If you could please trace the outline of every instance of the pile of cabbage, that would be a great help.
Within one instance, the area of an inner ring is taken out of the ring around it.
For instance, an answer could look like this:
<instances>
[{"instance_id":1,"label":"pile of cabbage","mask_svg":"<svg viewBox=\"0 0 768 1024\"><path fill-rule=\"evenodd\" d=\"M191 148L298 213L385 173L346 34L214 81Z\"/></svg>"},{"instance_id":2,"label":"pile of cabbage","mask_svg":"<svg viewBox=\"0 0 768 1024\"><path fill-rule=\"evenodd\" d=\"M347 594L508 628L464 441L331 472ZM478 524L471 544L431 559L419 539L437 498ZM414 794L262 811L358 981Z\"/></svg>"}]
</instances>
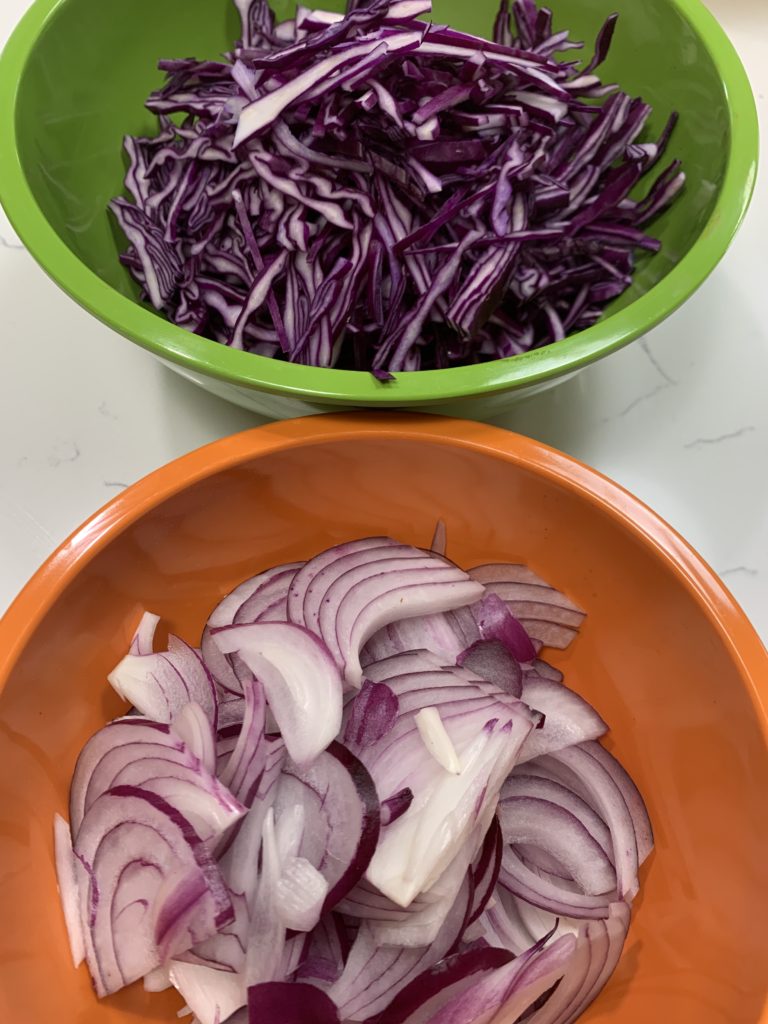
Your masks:
<instances>
[{"instance_id":1,"label":"pile of cabbage","mask_svg":"<svg viewBox=\"0 0 768 1024\"><path fill-rule=\"evenodd\" d=\"M397 371L450 367L516 355L588 327L631 285L637 253L661 248L645 227L676 197L686 180L677 160L636 188L662 158L675 121L674 113L657 140L643 133L652 108L594 74L607 54L617 16L607 18L588 64L571 58L575 44L533 0L503 0L490 41L429 21L431 0L382 0L353 6L344 16L299 6L295 19L277 24L266 0L235 0L242 16L242 38L222 60L161 60L167 79L146 104L160 120L157 135L124 140L129 163L125 184L131 198L116 198L110 206L130 245L122 258L151 304L176 324L230 347L306 365L368 370L385 382Z\"/></svg>"}]
</instances>

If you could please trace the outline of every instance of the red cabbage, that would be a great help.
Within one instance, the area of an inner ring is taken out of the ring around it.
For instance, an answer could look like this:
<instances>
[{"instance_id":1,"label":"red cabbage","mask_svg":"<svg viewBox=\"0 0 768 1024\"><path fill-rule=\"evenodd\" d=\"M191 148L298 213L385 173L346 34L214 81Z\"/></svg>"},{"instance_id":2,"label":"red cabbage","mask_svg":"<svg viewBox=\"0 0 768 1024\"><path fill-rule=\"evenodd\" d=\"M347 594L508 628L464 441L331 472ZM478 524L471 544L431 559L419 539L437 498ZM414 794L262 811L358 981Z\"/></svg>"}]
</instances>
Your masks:
<instances>
[{"instance_id":1,"label":"red cabbage","mask_svg":"<svg viewBox=\"0 0 768 1024\"><path fill-rule=\"evenodd\" d=\"M397 371L447 367L511 356L554 342L593 324L632 281L637 250L655 252L661 244L645 233L644 226L677 196L686 178L674 160L638 200L635 187L664 154L676 115L655 142L643 134L652 108L593 74L606 55L617 21L612 14L598 35L593 58L583 66L563 52L579 47L531 0L503 0L490 41L420 19L431 12L430 0L380 0L350 4L346 16L300 8L296 19L277 24L266 0L235 0L243 20L241 38L221 61L163 60L167 80L146 102L160 123L153 138L126 137L127 193L110 206L130 245L122 258L150 303L176 324L232 347L301 364L370 370L384 384Z\"/></svg>"}]
</instances>

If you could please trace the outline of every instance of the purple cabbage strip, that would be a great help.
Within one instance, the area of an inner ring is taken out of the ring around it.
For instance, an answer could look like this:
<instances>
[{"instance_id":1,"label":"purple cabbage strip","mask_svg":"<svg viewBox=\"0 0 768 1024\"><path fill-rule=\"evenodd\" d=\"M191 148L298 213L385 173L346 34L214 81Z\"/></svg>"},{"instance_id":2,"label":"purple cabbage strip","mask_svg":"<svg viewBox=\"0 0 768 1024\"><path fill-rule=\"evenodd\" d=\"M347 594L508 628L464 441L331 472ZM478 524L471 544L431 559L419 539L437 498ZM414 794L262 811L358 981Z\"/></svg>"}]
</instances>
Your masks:
<instances>
[{"instance_id":1,"label":"purple cabbage strip","mask_svg":"<svg viewBox=\"0 0 768 1024\"><path fill-rule=\"evenodd\" d=\"M592 59L582 67L561 52L578 47L533 0L503 0L490 42L422 20L429 3L398 0L350 3L345 17L305 11L299 20L277 24L266 0L235 0L242 18L242 38L222 61L168 60L159 62L168 79L146 102L160 120L155 138L126 137L128 198L116 198L110 206L130 246L121 259L141 287L143 297L175 323L230 347L308 365L368 370L385 385L396 371L447 367L511 356L554 342L597 322L605 306L631 285L637 250L659 250L643 227L676 198L686 179L676 161L636 200L633 190L666 149L675 114L656 142L643 140L651 107L601 82L593 71L605 60L617 21L611 14L598 35Z\"/></svg>"}]
</instances>

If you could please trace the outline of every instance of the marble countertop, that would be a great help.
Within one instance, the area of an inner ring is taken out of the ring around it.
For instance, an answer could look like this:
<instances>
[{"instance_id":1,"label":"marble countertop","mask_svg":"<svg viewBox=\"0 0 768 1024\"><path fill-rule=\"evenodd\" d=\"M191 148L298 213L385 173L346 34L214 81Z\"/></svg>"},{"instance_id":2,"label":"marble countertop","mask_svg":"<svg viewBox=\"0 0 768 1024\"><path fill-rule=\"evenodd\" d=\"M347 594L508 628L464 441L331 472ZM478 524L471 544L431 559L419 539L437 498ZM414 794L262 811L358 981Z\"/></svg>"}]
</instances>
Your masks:
<instances>
[{"instance_id":1,"label":"marble countertop","mask_svg":"<svg viewBox=\"0 0 768 1024\"><path fill-rule=\"evenodd\" d=\"M521 404L498 424L529 434L574 455L626 486L681 532L722 577L768 642L768 315L766 311L766 241L768 224L768 4L763 0L707 0L739 50L753 82L763 131L761 176L747 222L721 265L690 302L651 335L549 392ZM257 417L203 392L94 320L44 276L0 213L0 307L2 314L0 361L0 613L41 562L78 524L121 489L162 464L202 444L260 422ZM4 0L0 6L1 45L30 0ZM723 375L721 352L730 355L728 376Z\"/></svg>"}]
</instances>

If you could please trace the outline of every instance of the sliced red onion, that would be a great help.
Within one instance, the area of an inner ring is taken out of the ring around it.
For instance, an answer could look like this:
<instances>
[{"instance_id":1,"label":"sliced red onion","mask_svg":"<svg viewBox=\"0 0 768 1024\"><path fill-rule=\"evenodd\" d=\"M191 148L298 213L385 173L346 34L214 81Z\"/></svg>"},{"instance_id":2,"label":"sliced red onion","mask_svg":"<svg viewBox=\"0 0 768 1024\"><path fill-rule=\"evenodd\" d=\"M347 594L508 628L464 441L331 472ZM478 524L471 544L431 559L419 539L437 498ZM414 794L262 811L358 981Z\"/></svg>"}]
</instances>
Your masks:
<instances>
[{"instance_id":1,"label":"sliced red onion","mask_svg":"<svg viewBox=\"0 0 768 1024\"><path fill-rule=\"evenodd\" d=\"M573 891L579 891L579 887L568 877L567 870L554 858L538 847L527 844L512 844L512 848L524 863L542 877L547 878L555 875L556 884L569 888Z\"/></svg>"},{"instance_id":2,"label":"sliced red onion","mask_svg":"<svg viewBox=\"0 0 768 1024\"><path fill-rule=\"evenodd\" d=\"M458 895L436 938L431 945L404 949L379 944L371 927L363 922L354 942L341 977L329 992L338 1006L344 1020L351 1022L369 1020L385 1009L394 996L416 977L442 960L460 936L469 904L469 885L465 883Z\"/></svg>"},{"instance_id":3,"label":"sliced red onion","mask_svg":"<svg viewBox=\"0 0 768 1024\"><path fill-rule=\"evenodd\" d=\"M126 655L107 677L116 691L142 714L159 722L169 723L184 706L191 702L199 703L216 727L217 701L215 684L199 653L178 637L169 636L167 652L155 654Z\"/></svg>"},{"instance_id":4,"label":"sliced red onion","mask_svg":"<svg viewBox=\"0 0 768 1024\"><path fill-rule=\"evenodd\" d=\"M413 793L410 788L405 787L381 803L381 826L383 827L390 824L395 821L407 811L413 800Z\"/></svg>"},{"instance_id":5,"label":"sliced red onion","mask_svg":"<svg viewBox=\"0 0 768 1024\"><path fill-rule=\"evenodd\" d=\"M382 549L392 550L400 546L398 542L385 537L371 537L345 543L326 549L309 560L295 576L288 598L288 620L317 632L319 628L319 613L324 595L329 586L345 569L349 562L356 564L356 559L367 552Z\"/></svg>"},{"instance_id":6,"label":"sliced red onion","mask_svg":"<svg viewBox=\"0 0 768 1024\"><path fill-rule=\"evenodd\" d=\"M431 1019L431 1015L444 1005L450 1005L454 998L477 980L478 975L485 975L509 963L513 956L509 951L497 948L485 948L465 953L455 954L441 961L435 966L421 973L399 992L387 1008L381 1024L420 1024Z\"/></svg>"},{"instance_id":7,"label":"sliced red onion","mask_svg":"<svg viewBox=\"0 0 768 1024\"><path fill-rule=\"evenodd\" d=\"M527 1024L572 1024L600 993L616 967L623 948L630 921L630 912L627 903L613 903L610 908L607 920L588 921L577 937L576 945L567 967L557 987L542 1007L529 1018Z\"/></svg>"},{"instance_id":8,"label":"sliced red onion","mask_svg":"<svg viewBox=\"0 0 768 1024\"><path fill-rule=\"evenodd\" d=\"M187 952L177 957L178 962L195 964L232 974L242 974L245 964L245 958L250 922L250 917L245 896L228 890L234 914L232 921L221 928L214 936L197 944Z\"/></svg>"},{"instance_id":9,"label":"sliced red onion","mask_svg":"<svg viewBox=\"0 0 768 1024\"><path fill-rule=\"evenodd\" d=\"M498 814L505 843L525 843L540 847L565 867L568 873L588 896L614 892L616 887L616 873L609 858L578 817L562 806L549 800L525 795L508 795L499 802Z\"/></svg>"},{"instance_id":10,"label":"sliced red onion","mask_svg":"<svg viewBox=\"0 0 768 1024\"><path fill-rule=\"evenodd\" d=\"M341 546L309 561L295 578L288 601L288 609L291 619L316 632L324 641L342 669L348 685L359 687L362 677L359 652L372 635L393 621L450 610L470 604L482 596L482 587L472 583L464 572L437 555L380 537Z\"/></svg>"},{"instance_id":11,"label":"sliced red onion","mask_svg":"<svg viewBox=\"0 0 768 1024\"><path fill-rule=\"evenodd\" d=\"M623 898L631 900L637 893L638 850L633 821L621 792L610 773L589 753L579 747L573 747L550 754L534 762L567 786L569 779L574 779L579 787L588 794L588 799L610 830L613 844L613 857L616 870L618 894Z\"/></svg>"},{"instance_id":12,"label":"sliced red onion","mask_svg":"<svg viewBox=\"0 0 768 1024\"><path fill-rule=\"evenodd\" d=\"M233 624L237 625L273 621L288 621L287 602L291 584L303 562L294 562L280 566L266 574L262 574L262 584L243 603L234 615ZM268 574L268 579L263 578Z\"/></svg>"},{"instance_id":13,"label":"sliced red onion","mask_svg":"<svg viewBox=\"0 0 768 1024\"><path fill-rule=\"evenodd\" d=\"M134 715L112 722L92 737L83 749L77 763L70 793L70 814L73 833L77 838L83 817L102 794L117 785L137 786L160 795L189 820L201 839L206 840L223 833L243 816L245 809L187 748L178 736L166 726Z\"/></svg>"},{"instance_id":14,"label":"sliced red onion","mask_svg":"<svg viewBox=\"0 0 768 1024\"><path fill-rule=\"evenodd\" d=\"M154 639L157 627L160 621L160 616L150 612L145 611L139 623L131 641L129 649L129 654L134 655L149 655L153 653L154 647Z\"/></svg>"},{"instance_id":15,"label":"sliced red onion","mask_svg":"<svg viewBox=\"0 0 768 1024\"><path fill-rule=\"evenodd\" d=\"M459 892L469 880L468 871L477 847L477 841L474 835L431 889L421 894L406 909L397 905L363 879L338 906L348 918L368 922L373 940L379 945L409 948L428 946L434 942L452 911Z\"/></svg>"},{"instance_id":16,"label":"sliced red onion","mask_svg":"<svg viewBox=\"0 0 768 1024\"><path fill-rule=\"evenodd\" d=\"M233 752L237 745L241 730L242 716L239 721L219 728L216 739L216 774L220 776L230 759Z\"/></svg>"},{"instance_id":17,"label":"sliced red onion","mask_svg":"<svg viewBox=\"0 0 768 1024\"><path fill-rule=\"evenodd\" d=\"M466 923L467 928L482 915L495 890L500 870L503 850L503 838L498 819L495 815L487 832L479 855L472 869L472 902Z\"/></svg>"},{"instance_id":18,"label":"sliced red onion","mask_svg":"<svg viewBox=\"0 0 768 1024\"><path fill-rule=\"evenodd\" d=\"M550 912L537 907L509 893L505 893L504 902L509 913L513 904L517 916L531 937L530 943L533 944L541 940L544 936L548 936L552 939L562 934L576 934L583 923L581 920L564 916L555 916Z\"/></svg>"},{"instance_id":19,"label":"sliced red onion","mask_svg":"<svg viewBox=\"0 0 768 1024\"><path fill-rule=\"evenodd\" d=\"M304 857L294 856L283 861L281 876L278 882L275 897L275 909L278 917L287 930L309 932L318 924L329 890L327 879Z\"/></svg>"},{"instance_id":20,"label":"sliced red onion","mask_svg":"<svg viewBox=\"0 0 768 1024\"><path fill-rule=\"evenodd\" d=\"M86 940L86 957L98 996L107 995L140 978L178 954L209 937L233 918L232 906L213 859L186 819L159 796L131 786L119 786L102 795L90 808L82 822L73 848L78 861L78 883Z\"/></svg>"},{"instance_id":21,"label":"sliced red onion","mask_svg":"<svg viewBox=\"0 0 768 1024\"><path fill-rule=\"evenodd\" d=\"M536 657L536 650L524 626L516 619L507 606L495 593L487 593L472 610L482 639L500 641L517 662L530 662ZM519 689L520 679L518 678L515 687Z\"/></svg>"},{"instance_id":22,"label":"sliced red onion","mask_svg":"<svg viewBox=\"0 0 768 1024\"><path fill-rule=\"evenodd\" d=\"M382 945L399 946L407 948L431 945L436 939L452 911L464 884L473 884L471 866L480 851L488 822L487 814L472 832L444 871L431 887L423 892L408 907L404 917L400 920L369 917L375 939ZM467 905L467 917L471 914L474 904L474 893L470 887L471 902ZM458 943L458 938L449 951L454 952Z\"/></svg>"},{"instance_id":23,"label":"sliced red onion","mask_svg":"<svg viewBox=\"0 0 768 1024\"><path fill-rule=\"evenodd\" d=\"M220 628L233 625L238 614L250 598L269 593L271 601L276 599L271 590L274 581L283 578L286 572L294 571L303 563L290 563L272 568L245 581L224 597L211 613L206 624L201 641L201 652L206 665L220 687L235 694L241 693L242 687L229 657L223 654L213 640L212 632ZM247 621L258 621L256 617Z\"/></svg>"},{"instance_id":24,"label":"sliced red onion","mask_svg":"<svg viewBox=\"0 0 768 1024\"><path fill-rule=\"evenodd\" d=\"M399 905L408 906L418 893L428 889L445 869L488 809L495 806L501 784L513 765L520 747L533 724L526 714L509 714L504 721L488 720L471 742L454 743L461 757L462 772L457 775L436 772L424 785L414 785L414 800L408 811L384 831L366 873L368 880ZM451 720L447 719L443 722L451 735ZM376 767L372 772L376 779Z\"/></svg>"},{"instance_id":25,"label":"sliced red onion","mask_svg":"<svg viewBox=\"0 0 768 1024\"><path fill-rule=\"evenodd\" d=\"M258 863L265 817L273 805L286 756L286 750L282 737L267 737L265 765L253 803L232 839L218 854L222 873L230 888L237 892L247 894L249 906L252 906L255 893L253 864Z\"/></svg>"},{"instance_id":26,"label":"sliced red onion","mask_svg":"<svg viewBox=\"0 0 768 1024\"><path fill-rule=\"evenodd\" d=\"M383 738L393 726L398 714L398 699L389 687L382 683L376 683L366 680L359 693L349 706L349 713L345 715L344 738L348 744L359 747L366 746Z\"/></svg>"},{"instance_id":27,"label":"sliced red onion","mask_svg":"<svg viewBox=\"0 0 768 1024\"><path fill-rule=\"evenodd\" d=\"M425 649L437 656L441 664L453 664L462 651L480 638L479 630L469 607L448 612L416 617L391 623L374 634L367 643L360 657L364 666L406 652Z\"/></svg>"},{"instance_id":28,"label":"sliced red onion","mask_svg":"<svg viewBox=\"0 0 768 1024\"><path fill-rule=\"evenodd\" d=\"M550 680L554 682L562 683L564 678L563 673L549 664L545 661L541 659L537 659L531 664L530 674L534 674L539 677Z\"/></svg>"},{"instance_id":29,"label":"sliced red onion","mask_svg":"<svg viewBox=\"0 0 768 1024\"><path fill-rule=\"evenodd\" d=\"M516 955L523 953L542 937L545 932L535 935L530 932L526 924L522 919L518 907L519 901L501 885L497 885L492 897L477 923L482 930L482 935L490 946L507 950Z\"/></svg>"},{"instance_id":30,"label":"sliced red onion","mask_svg":"<svg viewBox=\"0 0 768 1024\"><path fill-rule=\"evenodd\" d=\"M379 835L379 802L373 782L366 768L341 744L334 742L308 766L300 767L290 763L285 766L278 787L274 807L278 823L284 813L299 805L303 810L303 826L295 854L304 858L324 877L329 886L324 909L331 910L363 875L376 848Z\"/></svg>"},{"instance_id":31,"label":"sliced red onion","mask_svg":"<svg viewBox=\"0 0 768 1024\"><path fill-rule=\"evenodd\" d=\"M302 947L300 960L295 969L296 980L310 980L325 991L341 976L350 948L350 944L345 925L337 913L324 915L310 935L296 937L301 940Z\"/></svg>"},{"instance_id":32,"label":"sliced red onion","mask_svg":"<svg viewBox=\"0 0 768 1024\"><path fill-rule=\"evenodd\" d=\"M584 741L597 739L607 732L607 725L596 711L580 696L560 683L539 677L532 673L526 673L523 677L521 700L544 715L543 726L532 733L527 739L519 759L521 763Z\"/></svg>"},{"instance_id":33,"label":"sliced red onion","mask_svg":"<svg viewBox=\"0 0 768 1024\"><path fill-rule=\"evenodd\" d=\"M285 1021L388 1024L570 1024L598 993L616 964L626 933L639 863L653 846L643 799L624 769L595 741L607 728L594 709L562 684L562 674L539 659L518 618L546 613L546 627L576 629L582 613L536 577L518 567L485 566L490 595L442 556L379 537L332 547L308 563L279 566L245 583L221 602L205 626L204 657L172 637L166 654L151 653L156 619L145 615L128 657L117 669L118 682L169 722L132 714L105 727L84 747L73 778L69 827L55 820L57 874L74 961L84 954L101 995L141 977L148 991L175 985L200 1024ZM446 604L445 589L464 589L461 605ZM552 643L556 633L543 630L537 640ZM337 743L340 729L351 750Z\"/></svg>"},{"instance_id":34,"label":"sliced red onion","mask_svg":"<svg viewBox=\"0 0 768 1024\"><path fill-rule=\"evenodd\" d=\"M574 936L561 936L550 945L540 942L507 964L481 975L479 979L441 1006L427 1018L428 1024L487 1024L492 1020L511 1024L519 1019L555 984L564 976L577 944ZM414 1024L412 1017L407 1024Z\"/></svg>"},{"instance_id":35,"label":"sliced red onion","mask_svg":"<svg viewBox=\"0 0 768 1024\"><path fill-rule=\"evenodd\" d=\"M576 635L586 614L575 603L547 583L526 566L493 563L475 567L468 572L470 576L484 585L489 592L496 595L506 603L512 615L518 620L530 637L547 647L566 648Z\"/></svg>"},{"instance_id":36,"label":"sliced red onion","mask_svg":"<svg viewBox=\"0 0 768 1024\"><path fill-rule=\"evenodd\" d=\"M399 678L407 675L428 672L441 672L445 670L445 664L437 654L423 648L416 647L406 651L398 652L385 658L369 664L366 669L366 679L375 682L380 682Z\"/></svg>"},{"instance_id":37,"label":"sliced red onion","mask_svg":"<svg viewBox=\"0 0 768 1024\"><path fill-rule=\"evenodd\" d=\"M433 905L432 893L421 894L408 908L403 908L391 901L363 878L359 881L337 905L336 909L348 918L366 920L373 922L392 922L401 923L409 920L412 915L429 905Z\"/></svg>"},{"instance_id":38,"label":"sliced red onion","mask_svg":"<svg viewBox=\"0 0 768 1024\"><path fill-rule=\"evenodd\" d=\"M309 935L299 932L286 941L280 974L283 979L296 980L297 973L308 958L307 947L316 929Z\"/></svg>"},{"instance_id":39,"label":"sliced red onion","mask_svg":"<svg viewBox=\"0 0 768 1024\"><path fill-rule=\"evenodd\" d=\"M172 987L168 967L164 966L151 971L144 977L143 982L145 991L150 992L162 992Z\"/></svg>"},{"instance_id":40,"label":"sliced red onion","mask_svg":"<svg viewBox=\"0 0 768 1024\"><path fill-rule=\"evenodd\" d=\"M511 846L505 846L499 875L499 884L519 898L551 913L581 919L599 919L607 916L610 903L616 898L616 893L589 895L574 891L563 879L553 875L545 877L543 873L527 866Z\"/></svg>"},{"instance_id":41,"label":"sliced red onion","mask_svg":"<svg viewBox=\"0 0 768 1024\"><path fill-rule=\"evenodd\" d=\"M196 764L181 765L162 759L143 759L132 762L116 775L109 788L116 786L135 786L161 797L186 818L200 839L207 842L220 836L243 817L246 809L236 801L216 779L206 773ZM96 789L91 796L97 800L101 793ZM86 813L92 804L90 795Z\"/></svg>"},{"instance_id":42,"label":"sliced red onion","mask_svg":"<svg viewBox=\"0 0 768 1024\"><path fill-rule=\"evenodd\" d=\"M85 958L85 942L80 911L80 898L78 887L75 858L72 845L72 837L69 824L57 813L54 817L54 841L55 859L58 887L73 964L77 968Z\"/></svg>"},{"instance_id":43,"label":"sliced red onion","mask_svg":"<svg viewBox=\"0 0 768 1024\"><path fill-rule=\"evenodd\" d=\"M104 759L114 757L115 751L119 751L120 765L130 763L136 750L140 755L144 750L170 757L175 750L181 762L185 759L184 743L166 725L137 716L128 716L113 721L97 732L85 745L78 756L70 788L69 812L72 829L75 834L84 815L88 798L88 790L92 780L98 780L100 768ZM107 771L105 784L97 783L99 794L109 788L113 777L112 773Z\"/></svg>"},{"instance_id":44,"label":"sliced red onion","mask_svg":"<svg viewBox=\"0 0 768 1024\"><path fill-rule=\"evenodd\" d=\"M500 689L518 698L521 696L523 674L519 663L510 653L508 647L499 640L478 640L457 657L457 664L471 672L472 674L492 683Z\"/></svg>"},{"instance_id":45,"label":"sliced red onion","mask_svg":"<svg viewBox=\"0 0 768 1024\"><path fill-rule=\"evenodd\" d=\"M199 964L186 963L174 960L170 966L170 981L179 992L200 1024L217 1024L228 1019L241 1007L246 1005L247 995L245 984L241 975L219 970Z\"/></svg>"},{"instance_id":46,"label":"sliced red onion","mask_svg":"<svg viewBox=\"0 0 768 1024\"><path fill-rule=\"evenodd\" d=\"M339 1024L339 1014L334 1002L329 996L313 985L279 982L272 982L251 986L248 990L248 1003L249 1021L279 1024Z\"/></svg>"},{"instance_id":47,"label":"sliced red onion","mask_svg":"<svg viewBox=\"0 0 768 1024\"><path fill-rule=\"evenodd\" d=\"M216 737L211 720L200 705L195 702L191 702L182 708L173 720L173 731L185 744L188 750L199 759L204 768L211 774L216 774L216 764L217 758Z\"/></svg>"},{"instance_id":48,"label":"sliced red onion","mask_svg":"<svg viewBox=\"0 0 768 1024\"><path fill-rule=\"evenodd\" d=\"M450 737L444 726L437 707L424 707L415 714L414 719L419 733L426 748L439 765L449 773L457 775L461 773L462 766Z\"/></svg>"},{"instance_id":49,"label":"sliced red onion","mask_svg":"<svg viewBox=\"0 0 768 1024\"><path fill-rule=\"evenodd\" d=\"M221 781L246 808L252 806L265 767L267 748L265 733L266 709L266 700L261 682L254 678L244 683L245 712L235 746L228 760L219 773Z\"/></svg>"},{"instance_id":50,"label":"sliced red onion","mask_svg":"<svg viewBox=\"0 0 768 1024\"><path fill-rule=\"evenodd\" d=\"M342 715L342 681L337 667L323 642L306 629L290 623L257 623L249 625L228 627L217 631L213 636L223 653L237 653L262 683L271 709L276 719L290 756L297 763L302 764L310 761L326 748L339 732Z\"/></svg>"},{"instance_id":51,"label":"sliced red onion","mask_svg":"<svg viewBox=\"0 0 768 1024\"><path fill-rule=\"evenodd\" d=\"M600 744L596 742L581 742L580 747L596 760L606 770L621 793L632 819L637 845L639 865L643 863L652 850L654 844L652 826L645 803L637 787L629 774L615 757Z\"/></svg>"},{"instance_id":52,"label":"sliced red onion","mask_svg":"<svg viewBox=\"0 0 768 1024\"><path fill-rule=\"evenodd\" d=\"M242 693L236 695L220 689L218 707L218 724L217 751L218 749L218 740L222 735L222 731L233 726L239 729L245 714L245 703ZM248 677L253 677L251 672Z\"/></svg>"},{"instance_id":53,"label":"sliced red onion","mask_svg":"<svg viewBox=\"0 0 768 1024\"><path fill-rule=\"evenodd\" d=\"M511 797L533 798L555 804L567 811L576 818L598 844L608 859L612 861L613 848L610 830L602 819L587 802L566 787L552 780L525 774L525 770L519 765L506 781L501 791L500 810L505 801ZM540 865L545 869L557 872L558 867L562 868L563 862L550 853L551 862ZM503 812L514 831L514 809ZM507 837L506 841L518 845L528 842ZM533 844L541 853L541 846Z\"/></svg>"},{"instance_id":54,"label":"sliced red onion","mask_svg":"<svg viewBox=\"0 0 768 1024\"><path fill-rule=\"evenodd\" d=\"M260 867L253 891L250 909L251 915L246 953L245 979L248 986L280 979L286 939L286 927L278 916L275 904L278 884L281 876L280 854L276 840L273 808L269 807L263 819L260 852ZM255 857L250 866L251 876L255 874L254 868L259 862Z\"/></svg>"}]
</instances>

